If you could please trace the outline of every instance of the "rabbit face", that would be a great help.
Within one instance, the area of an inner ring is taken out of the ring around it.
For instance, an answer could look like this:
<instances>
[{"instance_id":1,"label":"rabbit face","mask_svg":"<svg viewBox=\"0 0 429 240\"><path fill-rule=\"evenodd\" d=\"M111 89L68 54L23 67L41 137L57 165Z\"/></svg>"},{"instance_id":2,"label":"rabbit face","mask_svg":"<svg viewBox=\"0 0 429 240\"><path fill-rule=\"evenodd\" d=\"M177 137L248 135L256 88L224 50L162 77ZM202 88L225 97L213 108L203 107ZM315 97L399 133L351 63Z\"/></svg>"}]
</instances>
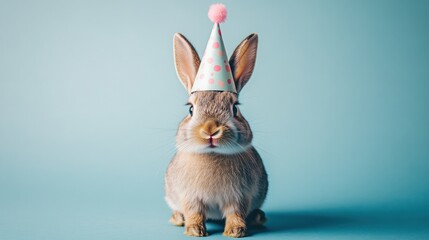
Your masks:
<instances>
[{"instance_id":1,"label":"rabbit face","mask_svg":"<svg viewBox=\"0 0 429 240\"><path fill-rule=\"evenodd\" d=\"M196 92L190 95L188 102L189 108L189 113L182 122L179 127L177 138L177 147L179 150L198 153L209 153L232 154L245 151L251 146L252 134L249 125L242 115L239 109L237 95L233 93L227 92L203 91L205 92Z\"/></svg>"},{"instance_id":2,"label":"rabbit face","mask_svg":"<svg viewBox=\"0 0 429 240\"><path fill-rule=\"evenodd\" d=\"M192 87L195 81L198 69L201 62L199 56L190 42L182 34L175 34L174 39L174 56L176 71L179 79L187 91L189 97L188 101L189 107L189 115L183 119L179 126L176 139L177 150L186 152L197 153L205 153L234 154L246 151L251 146L252 134L249 125L240 112L238 106L238 94L226 91L198 91L192 92ZM253 71L255 64L258 39L258 34L251 34L240 43L235 50L229 60L230 70L232 74L237 93L239 93L247 83Z\"/></svg>"}]
</instances>

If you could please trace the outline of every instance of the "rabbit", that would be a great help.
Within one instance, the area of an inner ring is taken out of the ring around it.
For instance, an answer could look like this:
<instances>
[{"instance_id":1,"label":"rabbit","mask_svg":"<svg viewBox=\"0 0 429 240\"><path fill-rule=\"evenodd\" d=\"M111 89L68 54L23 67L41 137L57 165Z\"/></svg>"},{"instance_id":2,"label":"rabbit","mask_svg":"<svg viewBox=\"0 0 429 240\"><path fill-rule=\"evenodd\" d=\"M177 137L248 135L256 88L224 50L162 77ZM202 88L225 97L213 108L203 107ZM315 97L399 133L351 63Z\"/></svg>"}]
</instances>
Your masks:
<instances>
[{"instance_id":1,"label":"rabbit","mask_svg":"<svg viewBox=\"0 0 429 240\"><path fill-rule=\"evenodd\" d=\"M185 234L191 236L207 236L205 220L225 220L224 236L233 237L244 237L248 226L262 226L266 220L265 213L260 209L267 195L268 185L267 174L260 155L252 145L252 132L248 123L243 116L238 106L238 94L225 91L202 91L191 93L192 86L194 82L200 62L200 58L191 43L181 33L175 33L174 38L174 56L176 71L178 76L188 93L189 114L183 119L178 128L176 139L176 152L168 167L165 176L165 200L173 212L169 222L178 226L185 226ZM258 35L254 33L245 38L234 51L229 61L237 92L240 92L251 76L255 64L258 41Z\"/></svg>"}]
</instances>

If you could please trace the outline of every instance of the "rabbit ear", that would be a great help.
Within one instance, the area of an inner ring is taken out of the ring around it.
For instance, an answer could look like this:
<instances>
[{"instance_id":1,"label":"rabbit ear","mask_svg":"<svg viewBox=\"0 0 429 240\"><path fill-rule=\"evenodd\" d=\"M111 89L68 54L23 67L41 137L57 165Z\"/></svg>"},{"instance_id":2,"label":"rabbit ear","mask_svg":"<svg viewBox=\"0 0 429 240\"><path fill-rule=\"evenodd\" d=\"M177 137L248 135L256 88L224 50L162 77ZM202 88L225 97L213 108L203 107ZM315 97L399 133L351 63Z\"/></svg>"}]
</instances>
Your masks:
<instances>
[{"instance_id":1,"label":"rabbit ear","mask_svg":"<svg viewBox=\"0 0 429 240\"><path fill-rule=\"evenodd\" d=\"M251 76L254 69L256 58L257 49L258 43L258 36L255 32L244 39L237 47L230 58L229 63L232 71L236 86L237 92L240 92L244 85L247 83Z\"/></svg>"},{"instance_id":2,"label":"rabbit ear","mask_svg":"<svg viewBox=\"0 0 429 240\"><path fill-rule=\"evenodd\" d=\"M188 92L190 94L192 86L195 80L196 75L200 64L200 59L197 53L192 45L184 36L177 32L174 36L174 40L173 44L174 48L174 58L176 70L177 75Z\"/></svg>"}]
</instances>

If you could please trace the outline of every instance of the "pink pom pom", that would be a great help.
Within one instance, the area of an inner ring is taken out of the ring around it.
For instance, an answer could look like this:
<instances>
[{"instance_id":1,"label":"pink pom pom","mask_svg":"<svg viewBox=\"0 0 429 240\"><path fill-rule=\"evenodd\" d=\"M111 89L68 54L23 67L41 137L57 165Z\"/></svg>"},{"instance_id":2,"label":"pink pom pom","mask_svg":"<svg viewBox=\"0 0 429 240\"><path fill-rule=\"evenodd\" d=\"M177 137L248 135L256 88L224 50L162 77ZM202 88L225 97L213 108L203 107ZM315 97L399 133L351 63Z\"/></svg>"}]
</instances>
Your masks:
<instances>
[{"instance_id":1,"label":"pink pom pom","mask_svg":"<svg viewBox=\"0 0 429 240\"><path fill-rule=\"evenodd\" d=\"M227 16L227 11L225 5L219 3L217 4L212 4L209 9L208 14L209 19L213 22L216 23L220 23L224 22Z\"/></svg>"}]
</instances>

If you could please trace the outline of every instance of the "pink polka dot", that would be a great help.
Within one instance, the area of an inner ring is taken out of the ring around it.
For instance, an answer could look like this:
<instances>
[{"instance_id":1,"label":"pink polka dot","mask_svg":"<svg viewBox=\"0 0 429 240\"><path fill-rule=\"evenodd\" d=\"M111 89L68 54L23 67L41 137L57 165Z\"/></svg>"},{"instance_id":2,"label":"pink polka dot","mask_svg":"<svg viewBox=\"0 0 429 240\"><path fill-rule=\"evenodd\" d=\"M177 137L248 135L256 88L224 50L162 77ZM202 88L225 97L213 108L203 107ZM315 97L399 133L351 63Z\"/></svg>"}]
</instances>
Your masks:
<instances>
[{"instance_id":1,"label":"pink polka dot","mask_svg":"<svg viewBox=\"0 0 429 240\"><path fill-rule=\"evenodd\" d=\"M211 57L207 59L207 62L211 64L212 62L213 64L214 59L213 61L213 57L212 59Z\"/></svg>"},{"instance_id":2,"label":"pink polka dot","mask_svg":"<svg viewBox=\"0 0 429 240\"><path fill-rule=\"evenodd\" d=\"M214 66L214 71L219 72L221 70L221 66L217 65Z\"/></svg>"},{"instance_id":3,"label":"pink polka dot","mask_svg":"<svg viewBox=\"0 0 429 240\"><path fill-rule=\"evenodd\" d=\"M222 35L221 32L220 28L218 28L218 34L221 35Z\"/></svg>"},{"instance_id":4,"label":"pink polka dot","mask_svg":"<svg viewBox=\"0 0 429 240\"><path fill-rule=\"evenodd\" d=\"M219 80L218 83L219 87L224 87L224 82L221 80Z\"/></svg>"},{"instance_id":5,"label":"pink polka dot","mask_svg":"<svg viewBox=\"0 0 429 240\"><path fill-rule=\"evenodd\" d=\"M211 75L212 76L215 74L212 72Z\"/></svg>"},{"instance_id":6,"label":"pink polka dot","mask_svg":"<svg viewBox=\"0 0 429 240\"><path fill-rule=\"evenodd\" d=\"M212 46L214 48L219 48L220 45L219 42L214 42Z\"/></svg>"},{"instance_id":7,"label":"pink polka dot","mask_svg":"<svg viewBox=\"0 0 429 240\"><path fill-rule=\"evenodd\" d=\"M215 79L211 78L208 80L209 84L214 84L214 80Z\"/></svg>"},{"instance_id":8,"label":"pink polka dot","mask_svg":"<svg viewBox=\"0 0 429 240\"><path fill-rule=\"evenodd\" d=\"M229 71L231 70L229 65L225 65L225 68L227 72L231 72Z\"/></svg>"},{"instance_id":9,"label":"pink polka dot","mask_svg":"<svg viewBox=\"0 0 429 240\"><path fill-rule=\"evenodd\" d=\"M220 56L224 55L223 54L223 51L221 50L220 50L216 53Z\"/></svg>"},{"instance_id":10,"label":"pink polka dot","mask_svg":"<svg viewBox=\"0 0 429 240\"><path fill-rule=\"evenodd\" d=\"M202 72L199 76L199 79L203 79L204 78L204 74Z\"/></svg>"},{"instance_id":11,"label":"pink polka dot","mask_svg":"<svg viewBox=\"0 0 429 240\"><path fill-rule=\"evenodd\" d=\"M231 82L231 79L229 79L227 80L228 84L231 84L232 80Z\"/></svg>"}]
</instances>

